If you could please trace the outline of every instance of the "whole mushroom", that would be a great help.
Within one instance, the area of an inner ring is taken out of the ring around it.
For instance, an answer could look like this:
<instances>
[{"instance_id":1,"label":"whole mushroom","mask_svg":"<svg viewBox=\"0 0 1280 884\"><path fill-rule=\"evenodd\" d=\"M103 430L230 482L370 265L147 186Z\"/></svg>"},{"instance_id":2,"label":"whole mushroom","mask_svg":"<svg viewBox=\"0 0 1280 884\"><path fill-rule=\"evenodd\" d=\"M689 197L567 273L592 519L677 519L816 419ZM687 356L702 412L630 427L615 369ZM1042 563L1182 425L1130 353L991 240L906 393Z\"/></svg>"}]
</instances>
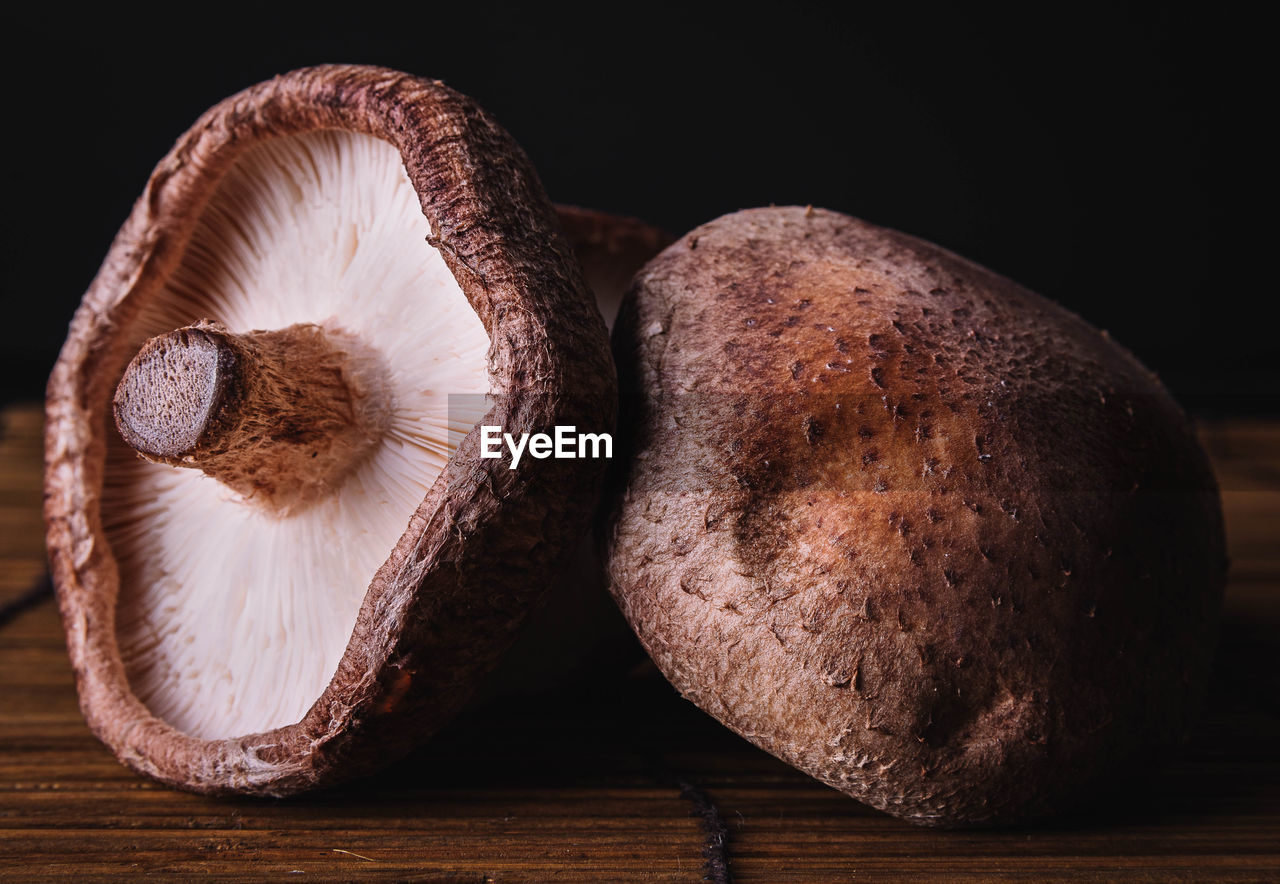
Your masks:
<instances>
[{"instance_id":1,"label":"whole mushroom","mask_svg":"<svg viewBox=\"0 0 1280 884\"><path fill-rule=\"evenodd\" d=\"M659 668L684 695L744 737L828 784L886 812L926 825L971 825L1022 821L1057 809L1140 752L1181 738L1204 694L1226 572L1220 507L1212 472L1186 418L1153 375L1117 344L1070 312L939 247L836 213L800 207L740 211L693 230L648 264L633 283L613 335L625 408L623 442L630 447L611 536L611 591Z\"/></svg>"},{"instance_id":2,"label":"whole mushroom","mask_svg":"<svg viewBox=\"0 0 1280 884\"><path fill-rule=\"evenodd\" d=\"M282 795L334 782L394 760L450 718L493 664L586 527L606 460L525 458L518 469L480 454L477 421L516 435L572 425L582 432L610 432L617 392L603 323L529 161L509 136L475 104L442 84L376 67L328 66L296 71L245 90L209 110L159 164L84 299L48 385L46 475L48 545L83 710L93 730L126 764L163 782L203 792Z\"/></svg>"}]
</instances>

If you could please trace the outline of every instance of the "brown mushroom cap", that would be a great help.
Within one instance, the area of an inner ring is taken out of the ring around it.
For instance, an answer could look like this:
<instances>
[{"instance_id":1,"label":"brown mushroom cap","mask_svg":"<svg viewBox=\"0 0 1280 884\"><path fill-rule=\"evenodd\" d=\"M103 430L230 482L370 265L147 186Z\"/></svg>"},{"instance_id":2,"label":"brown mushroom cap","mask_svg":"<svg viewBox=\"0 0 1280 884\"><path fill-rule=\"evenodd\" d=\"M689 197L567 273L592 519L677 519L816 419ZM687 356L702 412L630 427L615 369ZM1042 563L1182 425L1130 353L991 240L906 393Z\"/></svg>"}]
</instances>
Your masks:
<instances>
[{"instance_id":1,"label":"brown mushroom cap","mask_svg":"<svg viewBox=\"0 0 1280 884\"><path fill-rule=\"evenodd\" d=\"M633 284L613 334L624 405L622 447L633 447L611 540L611 591L659 668L687 698L760 747L875 808L924 824L957 825L1019 821L1060 807L1075 791L1145 747L1179 738L1203 694L1217 627L1225 567L1220 507L1211 470L1183 414L1151 373L1105 335L1057 305L933 245L832 212L777 207L730 214L689 233L646 266Z\"/></svg>"},{"instance_id":2,"label":"brown mushroom cap","mask_svg":"<svg viewBox=\"0 0 1280 884\"><path fill-rule=\"evenodd\" d=\"M191 243L221 187L244 158L290 139L374 138L397 151L426 221L423 237L439 252L487 337L487 390L493 398L484 422L516 434L572 424L584 432L608 432L614 421L616 394L604 327L532 168L509 136L469 100L440 84L377 67L329 66L296 71L250 88L209 110L160 162L78 310L47 390L46 515L51 562L84 712L93 730L126 764L163 782L203 792L285 795L350 777L390 761L421 741L456 711L494 661L586 525L604 460L527 459L514 471L505 460L481 459L476 429L464 434L390 547L375 551L376 573L355 590L361 602L335 674L299 720L259 732L204 738L184 732L139 699L121 655L118 603L123 595L120 563L102 515L112 493L108 451L120 447L111 420L112 395L127 365L148 336L207 317L182 315L168 328L143 328L159 314L182 312L162 304L169 282L192 269Z\"/></svg>"},{"instance_id":3,"label":"brown mushroom cap","mask_svg":"<svg viewBox=\"0 0 1280 884\"><path fill-rule=\"evenodd\" d=\"M576 206L557 205L557 211L564 235L573 248L587 282L592 289L607 327L612 328L623 297L635 273L674 239L670 234L637 218L616 215Z\"/></svg>"}]
</instances>

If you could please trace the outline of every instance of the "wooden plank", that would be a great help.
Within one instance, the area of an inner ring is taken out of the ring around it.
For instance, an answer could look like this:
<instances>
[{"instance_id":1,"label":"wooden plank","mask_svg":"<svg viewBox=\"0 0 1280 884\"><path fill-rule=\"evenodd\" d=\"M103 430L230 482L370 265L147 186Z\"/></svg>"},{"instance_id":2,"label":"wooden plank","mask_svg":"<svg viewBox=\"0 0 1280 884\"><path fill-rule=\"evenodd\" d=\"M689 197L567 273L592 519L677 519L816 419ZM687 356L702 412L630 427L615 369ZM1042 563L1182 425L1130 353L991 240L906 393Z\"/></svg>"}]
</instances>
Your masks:
<instances>
[{"instance_id":1,"label":"wooden plank","mask_svg":"<svg viewBox=\"0 0 1280 884\"><path fill-rule=\"evenodd\" d=\"M119 878L276 878L458 882L702 880L707 839L703 820L681 783L693 784L714 803L728 830L729 867L738 881L918 880L933 877L954 881L1254 881L1280 878L1280 675L1280 422L1223 423L1203 428L1222 480L1233 567L1223 637L1209 708L1189 747L1155 774L1122 784L1078 814L1035 828L971 832L922 830L878 814L807 778L731 734L678 697L649 664L546 694L493 698L472 708L421 751L380 775L318 795L285 801L215 800L162 788L121 767L89 733L79 713L55 606L47 599L0 627L0 876ZM22 593L42 571L38 410L29 408L6 412L0 455L0 604Z\"/></svg>"},{"instance_id":2,"label":"wooden plank","mask_svg":"<svg viewBox=\"0 0 1280 884\"><path fill-rule=\"evenodd\" d=\"M42 413L36 406L18 406L0 411L0 606L12 601L28 590L46 568L43 541L43 525L40 515L42 503Z\"/></svg>"}]
</instances>

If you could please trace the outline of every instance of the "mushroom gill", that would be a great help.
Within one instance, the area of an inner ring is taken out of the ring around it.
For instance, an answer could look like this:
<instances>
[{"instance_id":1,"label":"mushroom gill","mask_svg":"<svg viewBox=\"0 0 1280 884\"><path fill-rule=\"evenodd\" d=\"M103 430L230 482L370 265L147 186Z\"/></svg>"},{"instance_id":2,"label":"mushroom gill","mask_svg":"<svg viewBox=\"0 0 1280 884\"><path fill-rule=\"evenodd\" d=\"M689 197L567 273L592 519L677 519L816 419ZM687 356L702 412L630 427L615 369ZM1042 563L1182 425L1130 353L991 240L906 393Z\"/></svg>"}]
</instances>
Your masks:
<instances>
[{"instance_id":1,"label":"mushroom gill","mask_svg":"<svg viewBox=\"0 0 1280 884\"><path fill-rule=\"evenodd\" d=\"M283 510L201 472L143 460L110 428L101 517L121 573L116 635L130 686L153 714L190 735L214 740L262 731L299 721L327 686L347 645L366 589L459 441L484 412L489 387L486 331L438 252L428 242L431 231L396 148L371 136L334 129L270 139L250 148L227 170L162 292L145 304L133 327L135 351L156 336L208 319L234 334L312 325L376 362L385 412L380 438L324 494Z\"/></svg>"}]
</instances>

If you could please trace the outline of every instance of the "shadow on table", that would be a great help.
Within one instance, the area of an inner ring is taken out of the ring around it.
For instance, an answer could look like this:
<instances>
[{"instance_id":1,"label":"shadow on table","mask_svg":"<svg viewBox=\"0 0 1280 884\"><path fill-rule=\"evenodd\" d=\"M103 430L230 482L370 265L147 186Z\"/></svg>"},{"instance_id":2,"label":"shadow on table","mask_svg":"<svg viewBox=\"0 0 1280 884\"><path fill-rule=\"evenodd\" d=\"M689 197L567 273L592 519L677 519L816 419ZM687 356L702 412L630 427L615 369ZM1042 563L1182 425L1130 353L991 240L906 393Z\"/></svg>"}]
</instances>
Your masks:
<instances>
[{"instance_id":1,"label":"shadow on table","mask_svg":"<svg viewBox=\"0 0 1280 884\"><path fill-rule=\"evenodd\" d=\"M1170 753L1163 762L1112 782L1077 809L1048 823L1059 829L1086 829L1160 826L1176 820L1280 813L1280 678L1276 665L1280 658L1280 632L1275 623L1230 614L1224 622L1205 708L1187 744Z\"/></svg>"},{"instance_id":2,"label":"shadow on table","mask_svg":"<svg viewBox=\"0 0 1280 884\"><path fill-rule=\"evenodd\" d=\"M420 751L378 776L308 800L326 802L377 793L386 798L421 790L596 789L609 786L665 785L673 774L716 788L716 784L753 782L771 790L781 806L791 798L811 800L816 783L738 737L677 695L647 660L552 692L495 698L469 710ZM1275 662L1280 659L1280 635L1271 623L1236 616L1225 621L1207 708L1189 743L1157 767L1112 780L1078 807L1037 827L1070 832L1159 826L1177 820L1280 812L1280 768L1274 755L1280 743L1280 683ZM824 812L837 817L864 818L874 812L833 792Z\"/></svg>"}]
</instances>

